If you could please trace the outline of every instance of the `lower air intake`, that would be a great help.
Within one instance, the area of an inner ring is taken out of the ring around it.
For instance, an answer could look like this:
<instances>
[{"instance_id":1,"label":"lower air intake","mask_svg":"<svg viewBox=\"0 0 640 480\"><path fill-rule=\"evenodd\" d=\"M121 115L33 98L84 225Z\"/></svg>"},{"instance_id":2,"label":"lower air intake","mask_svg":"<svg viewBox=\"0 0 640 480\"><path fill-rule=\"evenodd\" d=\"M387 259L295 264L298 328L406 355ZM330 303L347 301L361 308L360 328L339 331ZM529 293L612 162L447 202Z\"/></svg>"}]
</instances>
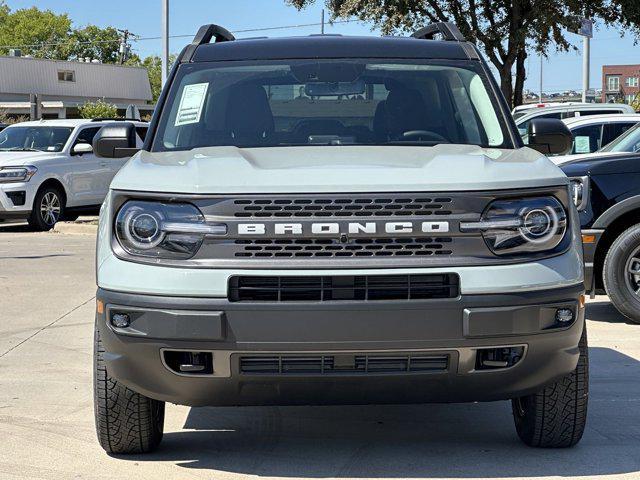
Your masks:
<instances>
[{"instance_id":1,"label":"lower air intake","mask_svg":"<svg viewBox=\"0 0 640 480\"><path fill-rule=\"evenodd\" d=\"M278 355L240 356L240 373L246 375L334 375L347 374L351 375L368 374L393 374L431 372L442 372L447 370L449 365L449 356L445 354L409 354L391 355L369 354L337 354L333 355Z\"/></svg>"},{"instance_id":2,"label":"lower air intake","mask_svg":"<svg viewBox=\"0 0 640 480\"><path fill-rule=\"evenodd\" d=\"M229 299L233 302L250 301L255 302L324 301L339 301L360 300L365 301L398 300L443 299L457 297L459 290L459 277L455 274L430 274L426 275L386 275L364 276L234 276L229 279Z\"/></svg>"}]
</instances>

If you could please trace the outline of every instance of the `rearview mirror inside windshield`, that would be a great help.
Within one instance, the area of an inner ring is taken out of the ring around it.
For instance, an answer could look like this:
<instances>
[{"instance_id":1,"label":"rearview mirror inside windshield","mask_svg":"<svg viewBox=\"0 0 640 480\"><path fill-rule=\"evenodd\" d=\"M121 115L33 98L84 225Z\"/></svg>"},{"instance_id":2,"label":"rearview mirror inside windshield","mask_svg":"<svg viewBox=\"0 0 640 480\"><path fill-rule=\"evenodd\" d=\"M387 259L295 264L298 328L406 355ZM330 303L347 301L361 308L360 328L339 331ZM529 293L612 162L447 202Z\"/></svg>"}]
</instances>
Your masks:
<instances>
[{"instance_id":1,"label":"rearview mirror inside windshield","mask_svg":"<svg viewBox=\"0 0 640 480\"><path fill-rule=\"evenodd\" d=\"M362 80L357 80L353 82L316 83L308 83L305 87L305 94L310 97L336 96L357 95L362 95L365 91L365 82Z\"/></svg>"}]
</instances>

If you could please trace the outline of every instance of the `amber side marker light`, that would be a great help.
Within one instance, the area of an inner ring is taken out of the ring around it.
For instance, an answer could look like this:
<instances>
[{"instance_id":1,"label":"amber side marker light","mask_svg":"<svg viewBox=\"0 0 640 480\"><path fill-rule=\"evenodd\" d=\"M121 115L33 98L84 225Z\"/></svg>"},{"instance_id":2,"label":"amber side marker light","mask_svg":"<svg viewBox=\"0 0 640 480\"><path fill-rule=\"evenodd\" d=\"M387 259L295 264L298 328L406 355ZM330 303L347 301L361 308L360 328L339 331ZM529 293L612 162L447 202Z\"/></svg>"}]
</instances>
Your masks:
<instances>
[{"instance_id":1,"label":"amber side marker light","mask_svg":"<svg viewBox=\"0 0 640 480\"><path fill-rule=\"evenodd\" d=\"M104 312L104 303L100 300L96 300L96 310L98 314L103 314Z\"/></svg>"},{"instance_id":2,"label":"amber side marker light","mask_svg":"<svg viewBox=\"0 0 640 480\"><path fill-rule=\"evenodd\" d=\"M587 297L583 294L579 296L579 308L581 308L581 309L585 307L586 298Z\"/></svg>"},{"instance_id":3,"label":"amber side marker light","mask_svg":"<svg viewBox=\"0 0 640 480\"><path fill-rule=\"evenodd\" d=\"M582 242L585 244L590 244L595 243L596 239L595 235L582 235Z\"/></svg>"}]
</instances>

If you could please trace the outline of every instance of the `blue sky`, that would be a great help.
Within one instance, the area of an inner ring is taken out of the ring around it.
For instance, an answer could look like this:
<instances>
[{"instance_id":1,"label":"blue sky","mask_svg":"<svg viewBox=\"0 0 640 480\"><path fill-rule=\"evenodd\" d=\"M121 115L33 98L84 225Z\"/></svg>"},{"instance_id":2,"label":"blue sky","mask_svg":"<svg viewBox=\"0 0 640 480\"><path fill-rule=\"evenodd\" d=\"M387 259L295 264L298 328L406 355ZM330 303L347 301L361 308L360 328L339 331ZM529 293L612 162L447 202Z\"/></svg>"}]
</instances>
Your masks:
<instances>
[{"instance_id":1,"label":"blue sky","mask_svg":"<svg viewBox=\"0 0 640 480\"><path fill-rule=\"evenodd\" d=\"M314 6L300 12L292 7L286 6L284 0L171 0L171 35L193 35L201 23L218 23L233 31L276 26L305 24L319 22L324 0L318 0ZM81 26L89 23L128 29L141 37L156 37L160 35L160 0L6 0L7 4L13 9L36 6L42 9L50 9L57 13L68 13L76 26ZM634 46L633 38L628 35L622 39L615 29L597 27L591 45L591 88L601 88L601 68L603 64L619 64L640 63L640 45ZM568 89L580 89L582 85L581 50L562 54L550 52L549 59L544 61L543 69L544 91L556 91ZM348 34L377 34L370 25L354 22L327 26L324 32ZM266 35L270 36L303 35L320 32L318 26L269 31L261 33L238 33L239 37ZM531 57L528 62L528 77L525 87L538 91L540 60L536 57ZM133 44L134 50L142 56L160 53L160 40L142 40ZM187 42L188 38L171 39L171 50L177 52ZM570 34L570 39L581 49L581 37Z\"/></svg>"}]
</instances>

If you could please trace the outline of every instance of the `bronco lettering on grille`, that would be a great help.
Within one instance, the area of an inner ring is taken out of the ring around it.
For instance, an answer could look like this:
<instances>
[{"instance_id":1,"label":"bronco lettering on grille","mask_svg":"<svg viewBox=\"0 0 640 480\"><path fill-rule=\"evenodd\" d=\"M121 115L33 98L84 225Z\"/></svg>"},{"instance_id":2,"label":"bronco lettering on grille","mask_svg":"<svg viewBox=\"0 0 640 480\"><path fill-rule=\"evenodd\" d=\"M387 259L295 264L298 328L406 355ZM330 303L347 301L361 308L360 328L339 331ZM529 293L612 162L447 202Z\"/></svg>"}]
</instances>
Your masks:
<instances>
[{"instance_id":1,"label":"bronco lettering on grille","mask_svg":"<svg viewBox=\"0 0 640 480\"><path fill-rule=\"evenodd\" d=\"M314 235L341 234L374 234L381 232L389 234L423 232L421 233L444 233L449 232L449 222L445 221L435 222L418 222L405 221L401 222L345 222L341 224L336 222L322 223L277 223L269 224L273 229L273 235L305 235L310 233ZM240 223L238 227L238 235L268 235L267 223Z\"/></svg>"}]
</instances>

